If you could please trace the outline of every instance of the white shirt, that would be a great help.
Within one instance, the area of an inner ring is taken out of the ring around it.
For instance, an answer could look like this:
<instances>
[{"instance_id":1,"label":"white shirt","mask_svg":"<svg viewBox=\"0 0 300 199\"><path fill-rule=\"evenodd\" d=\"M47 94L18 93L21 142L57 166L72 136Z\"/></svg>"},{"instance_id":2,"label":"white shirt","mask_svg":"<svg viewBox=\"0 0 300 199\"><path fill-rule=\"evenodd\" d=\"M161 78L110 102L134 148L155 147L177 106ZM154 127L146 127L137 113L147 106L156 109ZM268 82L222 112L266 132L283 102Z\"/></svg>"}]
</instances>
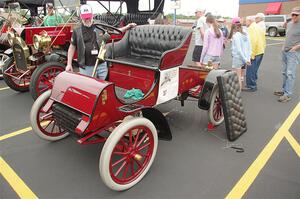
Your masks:
<instances>
[{"instance_id":1,"label":"white shirt","mask_svg":"<svg viewBox=\"0 0 300 199\"><path fill-rule=\"evenodd\" d=\"M207 17L203 16L201 17L197 20L197 24L195 30L195 45L198 46L203 46L203 40L201 36L200 29L200 28L204 28L204 33L207 28L206 19L206 18Z\"/></svg>"},{"instance_id":2,"label":"white shirt","mask_svg":"<svg viewBox=\"0 0 300 199\"><path fill-rule=\"evenodd\" d=\"M256 24L262 29L265 34L266 32L266 26L264 21L261 21Z\"/></svg>"}]
</instances>

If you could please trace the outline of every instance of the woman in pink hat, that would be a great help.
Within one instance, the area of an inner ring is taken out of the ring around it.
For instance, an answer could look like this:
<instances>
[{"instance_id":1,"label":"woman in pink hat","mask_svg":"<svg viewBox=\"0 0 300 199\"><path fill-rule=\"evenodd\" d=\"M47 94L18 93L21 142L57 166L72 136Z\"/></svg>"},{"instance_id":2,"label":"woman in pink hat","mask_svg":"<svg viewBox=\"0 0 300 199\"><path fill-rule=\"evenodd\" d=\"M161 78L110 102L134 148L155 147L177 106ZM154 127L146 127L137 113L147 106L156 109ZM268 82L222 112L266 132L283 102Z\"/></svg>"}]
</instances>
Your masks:
<instances>
[{"instance_id":1,"label":"woman in pink hat","mask_svg":"<svg viewBox=\"0 0 300 199\"><path fill-rule=\"evenodd\" d=\"M232 23L230 34L228 39L231 39L232 43L231 47L232 53L232 66L233 70L237 73L239 80L240 85L240 89L241 89L243 84L242 81L244 75L243 74L243 68L244 68L248 65L250 65L251 53L251 47L250 40L248 34L244 31L241 23L240 22L240 18L233 18Z\"/></svg>"}]
</instances>

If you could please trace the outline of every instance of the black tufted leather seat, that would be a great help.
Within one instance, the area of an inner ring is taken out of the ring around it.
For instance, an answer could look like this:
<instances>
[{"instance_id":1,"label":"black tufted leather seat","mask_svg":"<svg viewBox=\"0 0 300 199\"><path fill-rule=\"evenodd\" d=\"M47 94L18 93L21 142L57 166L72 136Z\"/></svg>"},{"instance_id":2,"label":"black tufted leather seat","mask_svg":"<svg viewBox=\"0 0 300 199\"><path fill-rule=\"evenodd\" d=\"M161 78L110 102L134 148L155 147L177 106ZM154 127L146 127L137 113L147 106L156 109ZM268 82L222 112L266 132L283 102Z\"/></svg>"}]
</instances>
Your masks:
<instances>
[{"instance_id":1,"label":"black tufted leather seat","mask_svg":"<svg viewBox=\"0 0 300 199\"><path fill-rule=\"evenodd\" d=\"M107 55L108 61L117 62L131 65L136 66L140 66L149 68L158 68L160 65L162 59L166 52L174 51L178 49L183 46L188 37L190 36L191 30L176 26L152 25L154 26L146 25L142 26L138 26L135 28L128 31L122 39L118 42L114 44L113 51L112 48L112 44L107 45Z\"/></svg>"},{"instance_id":2,"label":"black tufted leather seat","mask_svg":"<svg viewBox=\"0 0 300 199\"><path fill-rule=\"evenodd\" d=\"M119 27L120 19L124 16L122 15L115 14L113 15L104 14L102 15L95 15L94 17L95 21L102 22L100 23L105 23L109 25L117 27L118 25Z\"/></svg>"},{"instance_id":3,"label":"black tufted leather seat","mask_svg":"<svg viewBox=\"0 0 300 199\"><path fill-rule=\"evenodd\" d=\"M148 24L148 19L151 18L156 18L158 14L159 13L153 13L149 12L145 13L139 12L141 13L129 13L125 15L123 19L124 19L125 24L134 23L138 24L136 25L141 25Z\"/></svg>"}]
</instances>

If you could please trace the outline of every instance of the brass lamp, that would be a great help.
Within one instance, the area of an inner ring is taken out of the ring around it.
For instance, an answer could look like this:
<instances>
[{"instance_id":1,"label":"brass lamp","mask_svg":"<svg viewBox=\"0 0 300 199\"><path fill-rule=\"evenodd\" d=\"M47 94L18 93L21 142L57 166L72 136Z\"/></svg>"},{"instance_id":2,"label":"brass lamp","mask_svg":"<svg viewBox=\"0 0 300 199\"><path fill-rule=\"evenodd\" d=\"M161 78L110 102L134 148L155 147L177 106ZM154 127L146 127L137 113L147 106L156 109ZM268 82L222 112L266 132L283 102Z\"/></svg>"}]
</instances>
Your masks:
<instances>
[{"instance_id":1,"label":"brass lamp","mask_svg":"<svg viewBox=\"0 0 300 199\"><path fill-rule=\"evenodd\" d=\"M40 34L41 35L35 34L33 37L33 44L35 49L38 50L42 50L50 46L51 42L51 39L47 32L46 31Z\"/></svg>"}]
</instances>

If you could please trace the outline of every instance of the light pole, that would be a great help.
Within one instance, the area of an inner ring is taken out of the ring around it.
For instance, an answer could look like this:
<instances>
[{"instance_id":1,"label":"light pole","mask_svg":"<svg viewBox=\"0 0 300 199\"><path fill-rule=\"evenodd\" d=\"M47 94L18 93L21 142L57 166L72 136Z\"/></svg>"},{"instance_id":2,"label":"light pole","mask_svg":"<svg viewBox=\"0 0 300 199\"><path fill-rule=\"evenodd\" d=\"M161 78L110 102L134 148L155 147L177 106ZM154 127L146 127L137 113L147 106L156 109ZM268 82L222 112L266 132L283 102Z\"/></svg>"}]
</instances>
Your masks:
<instances>
[{"instance_id":1,"label":"light pole","mask_svg":"<svg viewBox=\"0 0 300 199\"><path fill-rule=\"evenodd\" d=\"M174 9L174 14L173 18L174 22L174 25L176 25L176 9Z\"/></svg>"},{"instance_id":2,"label":"light pole","mask_svg":"<svg viewBox=\"0 0 300 199\"><path fill-rule=\"evenodd\" d=\"M176 24L176 10L179 9L180 9L181 1L182 0L171 0L172 2L172 7L174 10L173 21L175 22L173 22L175 26Z\"/></svg>"}]
</instances>

